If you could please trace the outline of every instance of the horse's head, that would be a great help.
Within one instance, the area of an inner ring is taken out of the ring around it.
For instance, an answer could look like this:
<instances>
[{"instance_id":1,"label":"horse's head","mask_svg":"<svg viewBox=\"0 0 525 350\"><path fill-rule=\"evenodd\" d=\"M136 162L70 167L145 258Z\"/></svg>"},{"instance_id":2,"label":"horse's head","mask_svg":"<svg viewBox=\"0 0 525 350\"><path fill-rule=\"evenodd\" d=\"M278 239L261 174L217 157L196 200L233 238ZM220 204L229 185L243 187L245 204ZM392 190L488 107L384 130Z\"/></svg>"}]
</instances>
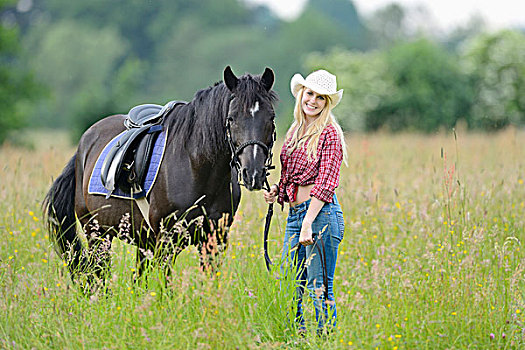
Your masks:
<instances>
[{"instance_id":1,"label":"horse's head","mask_svg":"<svg viewBox=\"0 0 525 350\"><path fill-rule=\"evenodd\" d=\"M262 189L266 178L267 168L271 163L272 149L275 137L275 114L273 104L278 97L271 89L274 82L274 72L268 67L261 76L252 76L247 74L237 78L228 65L224 71L224 82L231 94L226 125L228 137L232 153L232 158L242 184L250 191Z\"/></svg>"}]
</instances>

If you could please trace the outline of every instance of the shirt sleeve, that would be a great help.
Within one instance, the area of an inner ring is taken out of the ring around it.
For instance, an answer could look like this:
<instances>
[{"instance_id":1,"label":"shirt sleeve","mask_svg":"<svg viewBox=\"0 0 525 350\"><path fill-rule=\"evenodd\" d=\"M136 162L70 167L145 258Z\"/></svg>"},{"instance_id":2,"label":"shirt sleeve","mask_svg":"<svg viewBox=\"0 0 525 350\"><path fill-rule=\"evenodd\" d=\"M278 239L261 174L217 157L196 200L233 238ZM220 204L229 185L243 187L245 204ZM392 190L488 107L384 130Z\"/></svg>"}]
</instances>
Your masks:
<instances>
[{"instance_id":1,"label":"shirt sleeve","mask_svg":"<svg viewBox=\"0 0 525 350\"><path fill-rule=\"evenodd\" d=\"M323 141L318 150L320 159L319 172L318 176L316 177L314 185L310 193L311 196L317 198L322 201L331 203L336 189L339 185L340 169L342 163L343 155L342 144L336 131L332 130L326 133L326 137Z\"/></svg>"}]
</instances>

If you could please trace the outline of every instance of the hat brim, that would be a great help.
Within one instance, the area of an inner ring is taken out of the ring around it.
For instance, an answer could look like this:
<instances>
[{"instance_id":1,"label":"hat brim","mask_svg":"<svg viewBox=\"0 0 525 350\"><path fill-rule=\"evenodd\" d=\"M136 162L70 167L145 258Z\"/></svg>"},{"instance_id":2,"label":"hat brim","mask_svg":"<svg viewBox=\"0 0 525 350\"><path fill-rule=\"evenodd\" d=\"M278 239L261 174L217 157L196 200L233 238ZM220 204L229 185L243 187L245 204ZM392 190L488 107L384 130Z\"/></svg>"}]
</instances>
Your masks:
<instances>
[{"instance_id":1,"label":"hat brim","mask_svg":"<svg viewBox=\"0 0 525 350\"><path fill-rule=\"evenodd\" d=\"M317 93L321 95L325 95L330 97L331 103L331 108L334 108L340 101L343 95L343 88L334 93L328 91L322 87L316 84L309 83L299 74L295 74L292 78L290 84L291 91L293 96L297 97L298 92L304 87L308 88Z\"/></svg>"}]
</instances>

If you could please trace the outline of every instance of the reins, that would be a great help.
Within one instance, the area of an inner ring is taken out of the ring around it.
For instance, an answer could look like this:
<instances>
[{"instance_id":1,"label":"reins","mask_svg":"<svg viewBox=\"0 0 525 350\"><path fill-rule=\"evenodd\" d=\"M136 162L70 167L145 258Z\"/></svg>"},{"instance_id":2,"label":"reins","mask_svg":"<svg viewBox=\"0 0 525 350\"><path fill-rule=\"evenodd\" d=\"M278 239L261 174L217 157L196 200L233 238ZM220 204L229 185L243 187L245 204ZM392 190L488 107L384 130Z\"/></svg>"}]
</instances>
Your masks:
<instances>
[{"instance_id":1,"label":"reins","mask_svg":"<svg viewBox=\"0 0 525 350\"><path fill-rule=\"evenodd\" d=\"M268 206L267 214L266 214L264 230L263 237L264 255L266 267L269 273L271 271L270 266L272 263L268 253L268 235L271 221L273 214L273 203L269 203ZM268 192L271 190L268 182L266 177L265 181L266 189Z\"/></svg>"}]
</instances>

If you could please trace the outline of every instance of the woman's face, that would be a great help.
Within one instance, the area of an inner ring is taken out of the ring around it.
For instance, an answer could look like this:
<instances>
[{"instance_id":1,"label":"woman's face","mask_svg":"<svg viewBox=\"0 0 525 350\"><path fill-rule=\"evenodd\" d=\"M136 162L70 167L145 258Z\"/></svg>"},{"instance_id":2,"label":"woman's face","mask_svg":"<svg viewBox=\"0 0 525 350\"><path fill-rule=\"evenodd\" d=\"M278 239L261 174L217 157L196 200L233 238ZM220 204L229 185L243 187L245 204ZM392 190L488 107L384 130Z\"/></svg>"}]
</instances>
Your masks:
<instances>
[{"instance_id":1,"label":"woman's face","mask_svg":"<svg viewBox=\"0 0 525 350\"><path fill-rule=\"evenodd\" d=\"M307 116L314 117L320 114L326 104L326 98L324 95L320 95L308 88L306 88L303 93L301 104L303 112Z\"/></svg>"}]
</instances>

